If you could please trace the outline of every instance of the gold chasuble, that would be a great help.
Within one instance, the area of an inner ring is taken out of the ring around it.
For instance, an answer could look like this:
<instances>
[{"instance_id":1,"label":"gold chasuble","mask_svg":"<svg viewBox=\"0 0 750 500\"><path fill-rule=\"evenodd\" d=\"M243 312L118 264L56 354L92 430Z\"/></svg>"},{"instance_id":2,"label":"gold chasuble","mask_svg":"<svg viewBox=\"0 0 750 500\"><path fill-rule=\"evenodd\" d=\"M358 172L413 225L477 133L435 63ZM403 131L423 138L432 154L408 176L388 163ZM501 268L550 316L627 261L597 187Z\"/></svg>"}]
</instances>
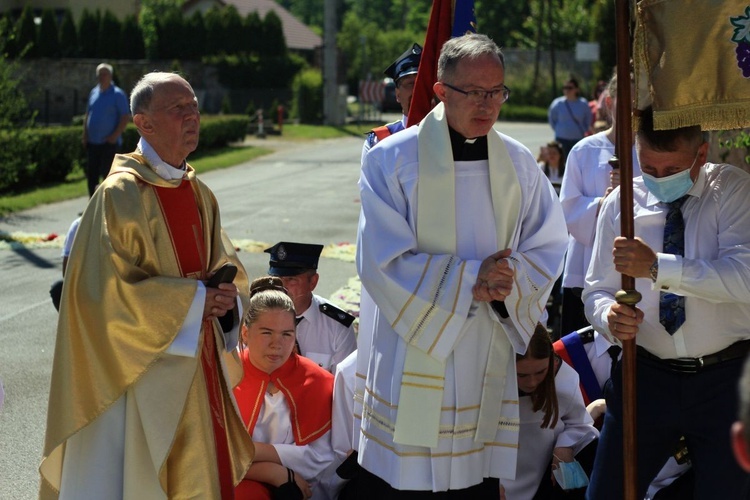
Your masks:
<instances>
[{"instance_id":1,"label":"gold chasuble","mask_svg":"<svg viewBox=\"0 0 750 500\"><path fill-rule=\"evenodd\" d=\"M254 450L238 412L224 374L239 369L229 352L218 321L204 322L194 357L165 354L185 322L196 292L197 283L226 262L234 262L240 271L235 280L244 303L248 289L246 274L220 224L218 206L212 192L196 178L194 170L187 165L185 179L165 180L156 174L139 154L118 155L108 176L89 202L74 243L63 291L52 376L43 462L40 498L57 498L60 491L67 442L82 434L109 410L125 399L124 473L124 498L231 498L231 487L239 483L250 466ZM223 482L219 470L225 470Z\"/></svg>"}]
</instances>

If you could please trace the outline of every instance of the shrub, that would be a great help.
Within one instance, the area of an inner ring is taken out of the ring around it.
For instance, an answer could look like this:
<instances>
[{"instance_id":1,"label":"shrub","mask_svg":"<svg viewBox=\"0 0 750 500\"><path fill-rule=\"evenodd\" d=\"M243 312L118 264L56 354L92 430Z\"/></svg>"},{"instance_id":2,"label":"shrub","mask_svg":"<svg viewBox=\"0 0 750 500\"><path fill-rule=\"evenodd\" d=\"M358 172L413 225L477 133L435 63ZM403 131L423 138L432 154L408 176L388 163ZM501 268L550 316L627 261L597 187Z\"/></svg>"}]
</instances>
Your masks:
<instances>
[{"instance_id":1,"label":"shrub","mask_svg":"<svg viewBox=\"0 0 750 500\"><path fill-rule=\"evenodd\" d=\"M511 121L545 122L547 122L548 117L547 112L547 108L535 106L512 104L508 103L503 105L499 118L500 120Z\"/></svg>"},{"instance_id":2,"label":"shrub","mask_svg":"<svg viewBox=\"0 0 750 500\"><path fill-rule=\"evenodd\" d=\"M77 164L83 164L85 157L85 149L81 146L82 126L62 127L34 128L17 133L0 132L0 193L20 192L37 186L63 182ZM229 115L225 116L206 116L201 118L201 131L198 152L225 146L230 143L244 139L249 123L249 117L241 115ZM130 152L134 150L140 137L134 125L130 123L122 135L122 151Z\"/></svg>"},{"instance_id":3,"label":"shrub","mask_svg":"<svg viewBox=\"0 0 750 500\"><path fill-rule=\"evenodd\" d=\"M323 98L322 77L320 70L316 69L307 69L300 72L295 78L293 84L293 93L292 116L304 123L320 123L322 120Z\"/></svg>"}]
</instances>

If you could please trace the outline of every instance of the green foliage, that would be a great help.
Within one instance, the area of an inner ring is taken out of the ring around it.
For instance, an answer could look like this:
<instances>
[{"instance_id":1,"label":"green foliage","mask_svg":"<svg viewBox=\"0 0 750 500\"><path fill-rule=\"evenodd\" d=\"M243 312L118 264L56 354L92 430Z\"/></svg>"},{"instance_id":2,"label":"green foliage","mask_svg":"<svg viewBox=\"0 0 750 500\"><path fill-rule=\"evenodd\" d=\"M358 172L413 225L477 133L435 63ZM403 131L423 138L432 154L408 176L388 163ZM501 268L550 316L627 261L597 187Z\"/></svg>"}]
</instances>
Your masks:
<instances>
[{"instance_id":1,"label":"green foliage","mask_svg":"<svg viewBox=\"0 0 750 500\"><path fill-rule=\"evenodd\" d=\"M0 57L0 185L6 185L16 181L23 170L32 163L30 152L22 146L26 131L33 118L28 109L26 99L19 86L18 67L18 62L4 57ZM10 21L6 18L0 18L0 54L5 53L7 40L12 31Z\"/></svg>"},{"instance_id":2,"label":"green foliage","mask_svg":"<svg viewBox=\"0 0 750 500\"><path fill-rule=\"evenodd\" d=\"M192 15L188 21L187 29L190 39L190 43L184 46L182 57L185 59L196 60L200 60L205 53L207 34L203 13L199 10Z\"/></svg>"},{"instance_id":3,"label":"green foliage","mask_svg":"<svg viewBox=\"0 0 750 500\"><path fill-rule=\"evenodd\" d=\"M597 66L597 74L599 79L607 80L611 77L613 70L616 66L616 41L615 32L616 28L615 9L615 2L611 0L598 0L593 8L594 28L593 26L591 41L599 42L600 46L600 61Z\"/></svg>"},{"instance_id":4,"label":"green foliage","mask_svg":"<svg viewBox=\"0 0 750 500\"><path fill-rule=\"evenodd\" d=\"M98 10L94 13L85 8L82 12L81 19L79 23L79 31L80 55L84 58L93 58L97 57L97 49L100 14Z\"/></svg>"},{"instance_id":5,"label":"green foliage","mask_svg":"<svg viewBox=\"0 0 750 500\"><path fill-rule=\"evenodd\" d=\"M243 55L222 55L203 58L204 63L216 66L220 83L224 86L234 89L259 88L288 88L294 76L305 63L302 59L295 56L268 58L263 57Z\"/></svg>"},{"instance_id":6,"label":"green foliage","mask_svg":"<svg viewBox=\"0 0 750 500\"><path fill-rule=\"evenodd\" d=\"M303 123L319 123L322 121L323 99L323 82L322 75L319 69L315 69L309 68L298 73L293 82L293 93L292 116L298 119Z\"/></svg>"},{"instance_id":7,"label":"green foliage","mask_svg":"<svg viewBox=\"0 0 750 500\"><path fill-rule=\"evenodd\" d=\"M511 103L505 103L501 109L499 119L505 121L547 122L548 116L546 107L513 104Z\"/></svg>"},{"instance_id":8,"label":"green foliage","mask_svg":"<svg viewBox=\"0 0 750 500\"><path fill-rule=\"evenodd\" d=\"M121 57L120 49L121 43L121 34L122 28L120 22L117 18L110 10L106 10L100 20L97 35L97 48L96 57L103 59L117 59Z\"/></svg>"},{"instance_id":9,"label":"green foliage","mask_svg":"<svg viewBox=\"0 0 750 500\"><path fill-rule=\"evenodd\" d=\"M223 18L221 9L215 5L205 12L204 20L206 29L206 55L216 55L222 52L227 47L231 47L231 41L226 39L223 27Z\"/></svg>"},{"instance_id":10,"label":"green foliage","mask_svg":"<svg viewBox=\"0 0 750 500\"><path fill-rule=\"evenodd\" d=\"M70 9L66 9L64 12L59 31L60 47L62 57L76 57L79 51L78 44L78 38L77 29Z\"/></svg>"},{"instance_id":11,"label":"green foliage","mask_svg":"<svg viewBox=\"0 0 750 500\"><path fill-rule=\"evenodd\" d=\"M262 38L261 36L262 44L260 47L260 52L269 57L281 57L285 56L287 52L287 48L282 25L281 20L275 12L271 9L267 14L263 21Z\"/></svg>"},{"instance_id":12,"label":"green foliage","mask_svg":"<svg viewBox=\"0 0 750 500\"><path fill-rule=\"evenodd\" d=\"M157 59L161 57L161 53L160 44L170 45L171 41L167 40L162 37L160 41L159 24L171 16L177 15L181 17L181 7L184 0L142 0L139 18L139 23L143 36L146 59ZM168 49L170 52L174 49L170 48ZM185 41L180 38L179 41Z\"/></svg>"},{"instance_id":13,"label":"green foliage","mask_svg":"<svg viewBox=\"0 0 750 500\"><path fill-rule=\"evenodd\" d=\"M10 162L0 161L0 193L15 193L24 191L40 186L63 182L72 171L75 165L83 163L85 154L80 142L82 130L79 126L25 129L19 132L0 130L0 159L6 160L5 152L11 150L20 161ZM199 146L196 152L201 152L221 147L244 139L250 119L243 115L202 117ZM135 125L129 124L122 136L124 151L134 151L139 138Z\"/></svg>"},{"instance_id":14,"label":"green foliage","mask_svg":"<svg viewBox=\"0 0 750 500\"><path fill-rule=\"evenodd\" d=\"M315 27L322 28L324 24L324 0L281 0L277 2L292 13L296 17L305 24L311 27ZM341 0L338 3L343 4Z\"/></svg>"},{"instance_id":15,"label":"green foliage","mask_svg":"<svg viewBox=\"0 0 750 500\"><path fill-rule=\"evenodd\" d=\"M135 15L131 15L126 17L123 21L119 44L121 57L124 59L141 59L145 58L145 49L143 35L137 19Z\"/></svg>"},{"instance_id":16,"label":"green foliage","mask_svg":"<svg viewBox=\"0 0 750 500\"><path fill-rule=\"evenodd\" d=\"M228 54L233 53L237 53L236 47L240 44L243 36L243 20L239 13L234 5L228 5L221 10L221 24L223 32L223 37L225 44L221 47L221 51Z\"/></svg>"},{"instance_id":17,"label":"green foliage","mask_svg":"<svg viewBox=\"0 0 750 500\"><path fill-rule=\"evenodd\" d=\"M60 57L61 54L58 36L58 27L54 12L50 9L44 9L42 13L41 21L38 40L38 53L39 57L54 58Z\"/></svg>"},{"instance_id":18,"label":"green foliage","mask_svg":"<svg viewBox=\"0 0 750 500\"><path fill-rule=\"evenodd\" d=\"M186 34L185 25L181 11L176 7L170 9L157 19L158 59L175 59L181 57L184 51L185 42L187 39Z\"/></svg>"},{"instance_id":19,"label":"green foliage","mask_svg":"<svg viewBox=\"0 0 750 500\"><path fill-rule=\"evenodd\" d=\"M231 104L231 100L229 96L229 94L225 94L223 97L221 104L221 114L226 115L230 114L232 108Z\"/></svg>"},{"instance_id":20,"label":"green foliage","mask_svg":"<svg viewBox=\"0 0 750 500\"><path fill-rule=\"evenodd\" d=\"M17 37L16 42L19 55L25 50L24 58L34 58L38 56L38 49L36 29L34 21L34 13L31 5L26 5L22 11L21 15L16 25L16 33Z\"/></svg>"},{"instance_id":21,"label":"green foliage","mask_svg":"<svg viewBox=\"0 0 750 500\"><path fill-rule=\"evenodd\" d=\"M261 47L263 42L263 36L264 24L257 11L255 11L248 14L243 21L243 34L241 40L239 40L239 47L246 53L259 55L261 51Z\"/></svg>"},{"instance_id":22,"label":"green foliage","mask_svg":"<svg viewBox=\"0 0 750 500\"><path fill-rule=\"evenodd\" d=\"M501 47L528 47L532 45L530 41L533 36L533 31L524 23L531 15L531 4L540 0L519 1L515 0L476 0L475 5L478 32L488 35Z\"/></svg>"},{"instance_id":23,"label":"green foliage","mask_svg":"<svg viewBox=\"0 0 750 500\"><path fill-rule=\"evenodd\" d=\"M729 134L729 139L719 140L719 146L721 150L720 155L721 161L725 162L732 150L741 150L745 164L750 164L750 133L746 130L728 132L728 131L719 132L720 136Z\"/></svg>"},{"instance_id":24,"label":"green foliage","mask_svg":"<svg viewBox=\"0 0 750 500\"><path fill-rule=\"evenodd\" d=\"M356 88L357 81L364 78L369 74L374 79L384 78L383 72L395 59L415 42L422 44L425 36L412 32L403 30L393 31L382 31L375 22L364 20L351 11L345 15L343 25L338 37L337 44L344 55L347 68L347 80L352 88Z\"/></svg>"}]
</instances>

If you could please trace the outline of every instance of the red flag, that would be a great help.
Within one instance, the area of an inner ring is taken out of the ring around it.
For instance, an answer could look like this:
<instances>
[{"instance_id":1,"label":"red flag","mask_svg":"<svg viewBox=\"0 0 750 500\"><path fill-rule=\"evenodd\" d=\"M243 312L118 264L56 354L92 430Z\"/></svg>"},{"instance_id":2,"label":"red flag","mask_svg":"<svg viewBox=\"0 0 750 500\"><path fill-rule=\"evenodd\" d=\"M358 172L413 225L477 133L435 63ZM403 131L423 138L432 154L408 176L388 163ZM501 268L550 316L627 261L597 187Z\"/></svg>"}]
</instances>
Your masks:
<instances>
[{"instance_id":1,"label":"red flag","mask_svg":"<svg viewBox=\"0 0 750 500\"><path fill-rule=\"evenodd\" d=\"M407 124L412 125L419 123L433 107L432 99L434 95L433 86L437 79L437 64L439 55L444 43L453 36L459 36L469 31L476 32L473 10L474 6L474 0L433 0L432 8L416 81L409 110ZM454 16L456 21L455 29L453 25Z\"/></svg>"}]
</instances>

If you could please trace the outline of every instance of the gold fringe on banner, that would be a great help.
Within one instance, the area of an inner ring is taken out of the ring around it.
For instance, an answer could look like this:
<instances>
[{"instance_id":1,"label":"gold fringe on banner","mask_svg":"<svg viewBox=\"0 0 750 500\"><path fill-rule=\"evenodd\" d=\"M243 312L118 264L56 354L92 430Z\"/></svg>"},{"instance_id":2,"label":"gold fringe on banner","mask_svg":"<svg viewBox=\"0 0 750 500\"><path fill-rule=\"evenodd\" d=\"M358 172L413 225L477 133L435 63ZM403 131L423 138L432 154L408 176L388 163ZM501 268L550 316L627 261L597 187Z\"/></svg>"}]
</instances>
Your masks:
<instances>
[{"instance_id":1,"label":"gold fringe on banner","mask_svg":"<svg viewBox=\"0 0 750 500\"><path fill-rule=\"evenodd\" d=\"M656 129L669 129L686 126L699 125L705 130L721 130L750 127L750 2L735 0L640 0L638 10L634 44L635 75L638 88L635 95L637 109L643 109L651 104L654 110L654 125Z\"/></svg>"}]
</instances>

